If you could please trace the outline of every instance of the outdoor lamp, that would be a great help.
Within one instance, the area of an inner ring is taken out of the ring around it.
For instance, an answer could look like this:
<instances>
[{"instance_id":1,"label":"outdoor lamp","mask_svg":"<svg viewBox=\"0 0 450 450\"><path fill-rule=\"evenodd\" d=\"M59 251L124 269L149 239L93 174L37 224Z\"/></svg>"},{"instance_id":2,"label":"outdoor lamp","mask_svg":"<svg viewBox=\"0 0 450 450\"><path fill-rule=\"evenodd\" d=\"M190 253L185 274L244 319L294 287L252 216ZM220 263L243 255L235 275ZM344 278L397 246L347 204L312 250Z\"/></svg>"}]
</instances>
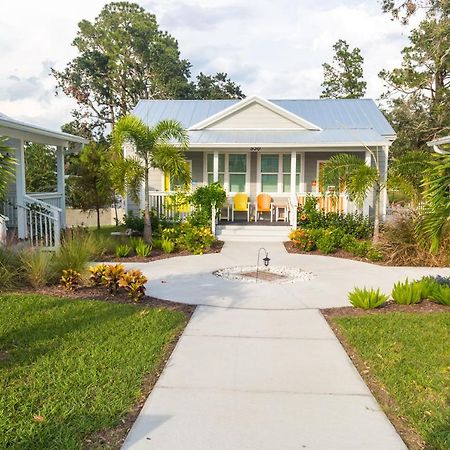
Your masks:
<instances>
[{"instance_id":1,"label":"outdoor lamp","mask_svg":"<svg viewBox=\"0 0 450 450\"><path fill-rule=\"evenodd\" d=\"M267 252L266 255L263 259L264 263L264 266L267 267L269 266L270 258L269 259Z\"/></svg>"}]
</instances>

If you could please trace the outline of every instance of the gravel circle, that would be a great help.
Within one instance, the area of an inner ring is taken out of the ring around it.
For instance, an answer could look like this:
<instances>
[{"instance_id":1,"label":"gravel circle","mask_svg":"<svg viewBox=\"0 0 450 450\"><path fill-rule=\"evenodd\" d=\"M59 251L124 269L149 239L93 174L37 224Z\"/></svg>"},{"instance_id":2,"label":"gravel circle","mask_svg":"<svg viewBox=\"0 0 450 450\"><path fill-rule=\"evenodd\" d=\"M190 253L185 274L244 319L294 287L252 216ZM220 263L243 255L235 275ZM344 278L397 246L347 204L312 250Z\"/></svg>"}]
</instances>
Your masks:
<instances>
[{"instance_id":1,"label":"gravel circle","mask_svg":"<svg viewBox=\"0 0 450 450\"><path fill-rule=\"evenodd\" d=\"M246 275L244 274L255 273L256 271L256 266L237 266L220 269L213 272L213 275L228 280L235 280L250 283L269 283L276 284L293 283L299 281L309 281L316 277L312 272L308 272L300 268L296 268L283 266L259 267L259 272L261 276L257 281L255 277ZM270 274L276 275L281 278L270 280L264 279L265 276Z\"/></svg>"}]
</instances>

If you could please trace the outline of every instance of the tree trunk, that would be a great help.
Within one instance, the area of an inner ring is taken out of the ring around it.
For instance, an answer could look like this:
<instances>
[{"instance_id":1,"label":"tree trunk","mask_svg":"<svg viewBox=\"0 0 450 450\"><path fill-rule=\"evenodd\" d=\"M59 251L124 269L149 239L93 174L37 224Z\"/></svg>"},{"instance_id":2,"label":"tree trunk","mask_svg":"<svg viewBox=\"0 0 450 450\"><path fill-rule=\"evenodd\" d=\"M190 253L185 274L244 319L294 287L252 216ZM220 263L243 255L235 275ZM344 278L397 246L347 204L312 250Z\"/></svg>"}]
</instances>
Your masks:
<instances>
[{"instance_id":1,"label":"tree trunk","mask_svg":"<svg viewBox=\"0 0 450 450\"><path fill-rule=\"evenodd\" d=\"M99 231L101 227L100 220L100 208L98 207L96 207L97 221L97 228Z\"/></svg>"},{"instance_id":2,"label":"tree trunk","mask_svg":"<svg viewBox=\"0 0 450 450\"><path fill-rule=\"evenodd\" d=\"M143 238L146 243L151 244L152 242L152 234L150 214L149 197L149 168L147 163L145 164L144 179L144 194L145 198L144 203L144 225Z\"/></svg>"},{"instance_id":3,"label":"tree trunk","mask_svg":"<svg viewBox=\"0 0 450 450\"><path fill-rule=\"evenodd\" d=\"M114 202L113 202L115 214L115 219L116 227L120 226L119 225L118 212L117 205L117 201L115 195L114 197Z\"/></svg>"}]
</instances>

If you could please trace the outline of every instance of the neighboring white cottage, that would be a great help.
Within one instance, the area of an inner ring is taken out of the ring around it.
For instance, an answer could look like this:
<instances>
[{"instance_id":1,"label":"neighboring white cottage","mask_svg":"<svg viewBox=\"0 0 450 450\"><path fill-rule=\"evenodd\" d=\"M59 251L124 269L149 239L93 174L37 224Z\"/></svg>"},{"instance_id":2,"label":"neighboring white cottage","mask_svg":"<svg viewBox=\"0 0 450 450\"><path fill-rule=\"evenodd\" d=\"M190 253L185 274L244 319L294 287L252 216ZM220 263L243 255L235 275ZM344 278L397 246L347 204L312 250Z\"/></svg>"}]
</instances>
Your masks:
<instances>
[{"instance_id":1,"label":"neighboring white cottage","mask_svg":"<svg viewBox=\"0 0 450 450\"><path fill-rule=\"evenodd\" d=\"M15 178L14 182L10 184L6 201L0 204L0 214L7 218L7 227L16 230L18 239L28 240L33 244L55 249L59 244L60 229L65 227L65 188L64 157L71 145L71 151L78 151L87 140L78 136L51 130L38 126L13 119L0 113L0 136L9 138L6 143L13 151L13 155L17 161ZM24 147L24 142L30 142L54 146L56 150L56 156L57 164L55 168L57 175L57 188L55 192L46 192L34 193L26 191Z\"/></svg>"},{"instance_id":2,"label":"neighboring white cottage","mask_svg":"<svg viewBox=\"0 0 450 450\"><path fill-rule=\"evenodd\" d=\"M150 126L164 119L175 119L189 130L190 145L186 155L191 167L193 188L216 181L222 183L230 199L238 192L246 192L252 202L259 193L267 193L276 201L281 202L289 200L295 204L309 194L317 195L331 187L320 186L319 172L322 164L334 154L344 152L358 155L369 164L375 164L371 152L375 155L382 172L386 177L389 148L396 136L394 130L371 99L267 100L256 96L240 100L141 100L132 112ZM150 177L152 204L160 204L159 193L170 191L175 188L173 180L155 169ZM350 211L356 209L343 195L339 203L339 210ZM128 198L127 210L132 211L144 208L143 189L139 206ZM369 195L363 211L369 215L374 201ZM386 212L386 192L382 197L382 211Z\"/></svg>"}]
</instances>

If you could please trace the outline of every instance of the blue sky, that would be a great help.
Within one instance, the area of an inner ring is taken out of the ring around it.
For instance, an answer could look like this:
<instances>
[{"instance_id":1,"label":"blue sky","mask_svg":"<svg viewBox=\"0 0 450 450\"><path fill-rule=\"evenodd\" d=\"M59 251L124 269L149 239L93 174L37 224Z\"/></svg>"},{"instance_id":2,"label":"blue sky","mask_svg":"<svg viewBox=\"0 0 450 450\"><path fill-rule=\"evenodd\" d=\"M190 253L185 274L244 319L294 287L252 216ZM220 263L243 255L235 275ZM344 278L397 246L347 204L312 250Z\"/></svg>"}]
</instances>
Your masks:
<instances>
[{"instance_id":1,"label":"blue sky","mask_svg":"<svg viewBox=\"0 0 450 450\"><path fill-rule=\"evenodd\" d=\"M137 2L156 15L161 27L178 39L182 56L192 62L194 75L199 72L212 73L219 71L228 72L232 79L241 84L246 95L256 94L269 98L312 98L320 96L322 77L322 63L331 59L333 44L340 38L347 40L351 46L359 46L365 58L365 76L368 83L367 97L379 98L383 87L377 75L381 69L395 67L401 60L400 50L407 44L408 29L383 14L377 0L182 0L143 0ZM102 0L15 0L2 6L0 21L0 111L13 117L54 128L69 120L73 102L63 96L54 97L54 79L49 75L50 67L62 68L76 54L71 43L77 31L77 23L83 19L93 20L106 2Z\"/></svg>"}]
</instances>

